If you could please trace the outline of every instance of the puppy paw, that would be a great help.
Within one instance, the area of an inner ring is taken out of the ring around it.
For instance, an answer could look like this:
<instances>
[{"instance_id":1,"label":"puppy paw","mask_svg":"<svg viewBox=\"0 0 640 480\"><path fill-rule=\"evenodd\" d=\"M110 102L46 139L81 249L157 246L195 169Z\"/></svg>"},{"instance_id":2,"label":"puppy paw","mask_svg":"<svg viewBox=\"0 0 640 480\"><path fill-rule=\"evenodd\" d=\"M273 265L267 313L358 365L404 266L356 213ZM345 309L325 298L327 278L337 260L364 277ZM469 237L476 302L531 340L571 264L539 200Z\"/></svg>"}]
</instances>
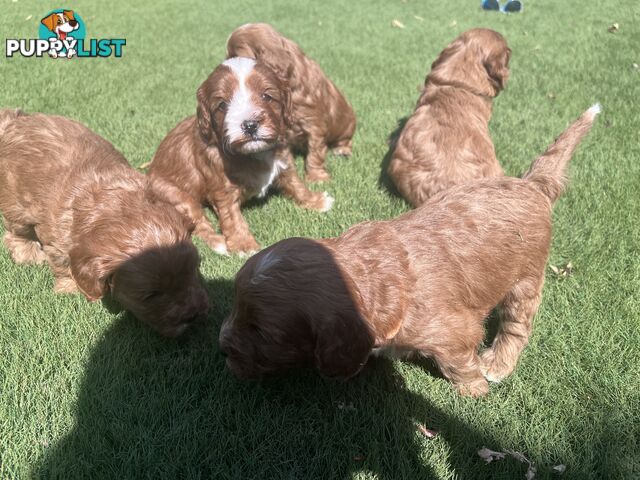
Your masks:
<instances>
[{"instance_id":1,"label":"puppy paw","mask_svg":"<svg viewBox=\"0 0 640 480\"><path fill-rule=\"evenodd\" d=\"M225 236L205 231L201 232L196 232L196 236L200 238L216 253L223 255L227 255L229 254L226 243Z\"/></svg>"},{"instance_id":2,"label":"puppy paw","mask_svg":"<svg viewBox=\"0 0 640 480\"><path fill-rule=\"evenodd\" d=\"M48 52L48 53L51 58L57 58L58 56L58 52L56 50L52 49Z\"/></svg>"},{"instance_id":3,"label":"puppy paw","mask_svg":"<svg viewBox=\"0 0 640 480\"><path fill-rule=\"evenodd\" d=\"M322 208L318 211L323 212L325 212L329 211L332 207L334 203L335 199L328 194L329 193L325 191L324 193L323 191L323 203Z\"/></svg>"},{"instance_id":4,"label":"puppy paw","mask_svg":"<svg viewBox=\"0 0 640 480\"><path fill-rule=\"evenodd\" d=\"M72 57L77 55L77 54L76 50L71 48L67 52L67 58L72 58Z\"/></svg>"},{"instance_id":5,"label":"puppy paw","mask_svg":"<svg viewBox=\"0 0 640 480\"><path fill-rule=\"evenodd\" d=\"M455 387L461 395L466 396L475 397L473 398L485 396L489 393L489 384L484 378L480 378L470 383L460 384L456 384Z\"/></svg>"},{"instance_id":6,"label":"puppy paw","mask_svg":"<svg viewBox=\"0 0 640 480\"><path fill-rule=\"evenodd\" d=\"M17 236L10 232L6 232L4 238L4 242L12 257L15 262L21 264L38 264L46 262L46 255L43 250L41 244L37 241L30 240Z\"/></svg>"},{"instance_id":7,"label":"puppy paw","mask_svg":"<svg viewBox=\"0 0 640 480\"><path fill-rule=\"evenodd\" d=\"M231 253L237 254L244 257L253 255L261 249L261 246L257 243L253 237L243 237L241 238L232 238L227 240L227 248L230 254Z\"/></svg>"},{"instance_id":8,"label":"puppy paw","mask_svg":"<svg viewBox=\"0 0 640 480\"><path fill-rule=\"evenodd\" d=\"M315 183L319 183L331 180L329 173L325 169L321 168L314 168L316 169L311 169L305 173L305 178L308 182Z\"/></svg>"},{"instance_id":9,"label":"puppy paw","mask_svg":"<svg viewBox=\"0 0 640 480\"><path fill-rule=\"evenodd\" d=\"M349 146L339 146L332 149L332 153L337 156L348 157L352 156L352 148Z\"/></svg>"},{"instance_id":10,"label":"puppy paw","mask_svg":"<svg viewBox=\"0 0 640 480\"><path fill-rule=\"evenodd\" d=\"M494 351L492 348L488 348L480 354L480 369L487 381L494 383L499 383L511 373L513 369L503 363L496 360Z\"/></svg>"},{"instance_id":11,"label":"puppy paw","mask_svg":"<svg viewBox=\"0 0 640 480\"><path fill-rule=\"evenodd\" d=\"M330 196L327 192L312 192L311 198L302 204L306 208L316 210L320 212L326 212L330 210L334 202L334 198Z\"/></svg>"}]
</instances>

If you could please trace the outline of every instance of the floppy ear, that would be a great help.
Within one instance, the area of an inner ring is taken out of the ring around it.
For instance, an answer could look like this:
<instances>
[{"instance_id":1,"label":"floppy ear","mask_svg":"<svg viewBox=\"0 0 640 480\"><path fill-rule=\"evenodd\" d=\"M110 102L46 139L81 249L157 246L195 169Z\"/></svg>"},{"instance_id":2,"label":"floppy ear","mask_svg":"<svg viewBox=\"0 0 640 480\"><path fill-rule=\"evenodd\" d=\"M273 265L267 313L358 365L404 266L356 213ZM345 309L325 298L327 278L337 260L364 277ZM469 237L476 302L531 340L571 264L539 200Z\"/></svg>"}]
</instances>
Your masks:
<instances>
[{"instance_id":1,"label":"floppy ear","mask_svg":"<svg viewBox=\"0 0 640 480\"><path fill-rule=\"evenodd\" d=\"M57 21L57 15L56 13L52 13L51 15L42 19L41 22L47 29L53 32L55 28Z\"/></svg>"},{"instance_id":2,"label":"floppy ear","mask_svg":"<svg viewBox=\"0 0 640 480\"><path fill-rule=\"evenodd\" d=\"M196 114L199 131L201 137L206 144L212 144L215 137L213 130L212 118L209 104L207 96L202 85L197 92L197 112Z\"/></svg>"},{"instance_id":3,"label":"floppy ear","mask_svg":"<svg viewBox=\"0 0 640 480\"><path fill-rule=\"evenodd\" d=\"M325 377L347 379L357 374L364 366L373 347L374 341L366 323L355 309L341 312L336 312L324 320L316 333L315 356L315 366Z\"/></svg>"},{"instance_id":4,"label":"floppy ear","mask_svg":"<svg viewBox=\"0 0 640 480\"><path fill-rule=\"evenodd\" d=\"M498 91L505 88L509 73L508 65L511 54L511 49L507 48L506 52L501 52L501 54L490 57L483 62L483 64L491 80L495 85Z\"/></svg>"},{"instance_id":5,"label":"floppy ear","mask_svg":"<svg viewBox=\"0 0 640 480\"><path fill-rule=\"evenodd\" d=\"M74 12L70 10L63 10L63 15L67 17L70 20L75 20L74 16Z\"/></svg>"},{"instance_id":6,"label":"floppy ear","mask_svg":"<svg viewBox=\"0 0 640 480\"><path fill-rule=\"evenodd\" d=\"M79 245L69 251L71 274L79 289L89 301L99 300L109 292L108 284L110 276L114 273L115 267L112 262L108 261L96 256L87 246Z\"/></svg>"}]
</instances>

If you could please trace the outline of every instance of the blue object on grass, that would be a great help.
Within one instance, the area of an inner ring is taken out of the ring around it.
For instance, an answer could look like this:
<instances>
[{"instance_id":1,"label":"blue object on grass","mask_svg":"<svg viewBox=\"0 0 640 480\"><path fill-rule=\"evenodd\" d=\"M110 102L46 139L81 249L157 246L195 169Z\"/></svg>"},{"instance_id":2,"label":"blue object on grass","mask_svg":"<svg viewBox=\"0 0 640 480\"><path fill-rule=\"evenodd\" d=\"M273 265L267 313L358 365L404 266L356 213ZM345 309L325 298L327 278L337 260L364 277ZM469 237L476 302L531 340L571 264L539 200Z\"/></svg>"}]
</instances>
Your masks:
<instances>
[{"instance_id":1,"label":"blue object on grass","mask_svg":"<svg viewBox=\"0 0 640 480\"><path fill-rule=\"evenodd\" d=\"M482 4L481 5L484 10L500 10L499 0L482 0Z\"/></svg>"},{"instance_id":2,"label":"blue object on grass","mask_svg":"<svg viewBox=\"0 0 640 480\"><path fill-rule=\"evenodd\" d=\"M522 5L521 1L515 0L509 0L500 10L504 13L514 13L522 11L523 6Z\"/></svg>"}]
</instances>

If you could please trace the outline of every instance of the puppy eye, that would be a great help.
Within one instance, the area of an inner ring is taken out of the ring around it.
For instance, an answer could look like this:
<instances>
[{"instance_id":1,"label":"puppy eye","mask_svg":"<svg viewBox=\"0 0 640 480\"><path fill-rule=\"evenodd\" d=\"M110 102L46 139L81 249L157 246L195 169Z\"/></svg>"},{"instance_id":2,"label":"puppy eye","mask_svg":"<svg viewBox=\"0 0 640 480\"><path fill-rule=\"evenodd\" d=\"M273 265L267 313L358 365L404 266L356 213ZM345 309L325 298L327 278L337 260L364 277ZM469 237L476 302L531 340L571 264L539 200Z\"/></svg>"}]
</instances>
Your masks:
<instances>
[{"instance_id":1,"label":"puppy eye","mask_svg":"<svg viewBox=\"0 0 640 480\"><path fill-rule=\"evenodd\" d=\"M222 112L226 112L227 110L228 105L226 101L222 100L224 101L220 101L216 107L217 110Z\"/></svg>"},{"instance_id":2,"label":"puppy eye","mask_svg":"<svg viewBox=\"0 0 640 480\"><path fill-rule=\"evenodd\" d=\"M262 99L266 101L267 102L271 102L273 99L269 94L265 93L262 94Z\"/></svg>"}]
</instances>

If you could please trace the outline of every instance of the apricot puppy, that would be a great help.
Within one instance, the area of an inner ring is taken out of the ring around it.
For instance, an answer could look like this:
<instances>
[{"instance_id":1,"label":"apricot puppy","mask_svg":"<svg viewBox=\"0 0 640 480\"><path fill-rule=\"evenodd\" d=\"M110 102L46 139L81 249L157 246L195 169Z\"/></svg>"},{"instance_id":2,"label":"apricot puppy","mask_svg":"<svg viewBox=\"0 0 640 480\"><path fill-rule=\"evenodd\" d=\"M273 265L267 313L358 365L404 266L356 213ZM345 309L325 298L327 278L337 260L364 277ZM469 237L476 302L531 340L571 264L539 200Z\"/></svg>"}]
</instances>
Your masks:
<instances>
[{"instance_id":1,"label":"apricot puppy","mask_svg":"<svg viewBox=\"0 0 640 480\"><path fill-rule=\"evenodd\" d=\"M306 151L305 164L306 180L316 182L329 180L330 176L325 167L326 154L330 148L337 155L350 156L352 152L352 139L356 126L356 118L352 108L342 93L323 71L317 62L308 57L296 43L280 34L272 26L262 23L253 23L238 27L230 36L227 42L227 57L241 56L254 58L268 66L289 86L291 93L291 119L287 134L287 141L291 149ZM291 155L290 148L286 154Z\"/></svg>"},{"instance_id":2,"label":"apricot puppy","mask_svg":"<svg viewBox=\"0 0 640 480\"><path fill-rule=\"evenodd\" d=\"M253 378L294 366L314 366L325 376L347 378L359 373L374 348L402 353L416 352L434 358L441 370L463 394L477 396L488 393L487 379L497 382L512 373L531 332L533 319L540 302L546 264L551 240L551 210L564 188L566 165L579 142L589 130L600 107L595 105L574 122L520 179L503 177L482 180L445 190L416 209L393 220L361 223L339 237L322 240L295 238L283 240L248 260L236 276L234 309L222 325L219 344L231 371L241 378ZM484 335L483 322L493 308L500 305L502 314L499 331L491 347L479 354L478 350Z\"/></svg>"},{"instance_id":3,"label":"apricot puppy","mask_svg":"<svg viewBox=\"0 0 640 480\"><path fill-rule=\"evenodd\" d=\"M420 206L431 196L452 186L488 177L503 176L502 169L496 158L488 127L492 111L492 101L505 86L509 75L508 67L511 51L502 35L490 29L473 29L462 34L447 47L433 64L414 112L405 125L395 144L395 148L388 169L388 173L403 197L414 206Z\"/></svg>"},{"instance_id":4,"label":"apricot puppy","mask_svg":"<svg viewBox=\"0 0 640 480\"><path fill-rule=\"evenodd\" d=\"M255 197L264 197L273 186L303 207L324 212L331 208L334 199L326 193L310 191L298 176L291 156L287 154L284 140L290 105L290 93L288 87L266 66L250 58L236 57L225 61L214 70L197 91L197 114L181 121L162 141L151 163L149 175L155 190L160 191L196 226L195 235L200 237L217 253L252 253L260 248L242 214L241 207L244 202ZM218 218L221 234L217 233L203 212L204 205L211 206Z\"/></svg>"},{"instance_id":5,"label":"apricot puppy","mask_svg":"<svg viewBox=\"0 0 640 480\"><path fill-rule=\"evenodd\" d=\"M81 291L91 301L110 295L126 309L163 335L177 336L208 311L208 299L199 274L199 255L190 238L193 227L168 203L149 190L145 176L131 168L123 156L108 142L78 122L58 116L39 114L27 115L18 110L0 110L0 203L5 229L4 242L16 263L48 263L55 276L55 291L67 293Z\"/></svg>"}]
</instances>

